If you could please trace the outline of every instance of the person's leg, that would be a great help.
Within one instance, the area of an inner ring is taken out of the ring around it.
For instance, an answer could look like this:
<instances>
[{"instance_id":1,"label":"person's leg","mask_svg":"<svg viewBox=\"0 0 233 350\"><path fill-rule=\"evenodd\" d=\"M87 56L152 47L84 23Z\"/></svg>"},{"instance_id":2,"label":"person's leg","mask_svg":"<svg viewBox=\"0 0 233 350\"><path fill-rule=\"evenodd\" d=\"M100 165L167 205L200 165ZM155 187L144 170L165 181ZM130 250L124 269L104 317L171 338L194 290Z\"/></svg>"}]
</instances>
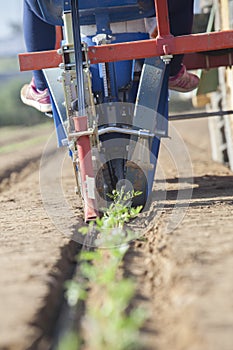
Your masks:
<instances>
[{"instance_id":1,"label":"person's leg","mask_svg":"<svg viewBox=\"0 0 233 350\"><path fill-rule=\"evenodd\" d=\"M170 27L171 33L175 36L186 35L191 34L193 21L193 12L194 0L168 0L169 15L170 23ZM198 87L199 82L199 78L194 74L187 72L185 65L182 64L183 59L183 55L175 55L172 60L170 64L170 70L169 87L170 89L182 92L188 92L193 90Z\"/></svg>"},{"instance_id":2,"label":"person's leg","mask_svg":"<svg viewBox=\"0 0 233 350\"><path fill-rule=\"evenodd\" d=\"M24 0L24 6L23 25L25 42L27 51L30 52L51 50L54 49L56 37L55 26L47 23L43 21L36 15L35 10L30 4L30 0ZM42 91L46 89L47 85L42 71L33 71L33 74L36 88Z\"/></svg>"},{"instance_id":3,"label":"person's leg","mask_svg":"<svg viewBox=\"0 0 233 350\"><path fill-rule=\"evenodd\" d=\"M193 21L193 6L194 0L168 0L168 1L170 28L171 33L175 36L186 35L191 34ZM170 70L169 75L169 87L170 89L182 92L188 92L193 90L198 87L199 82L199 78L194 74L187 72L185 65L182 63L184 55L175 55L172 59L169 65ZM157 27L153 29L150 24L148 27L151 38L156 38L158 34Z\"/></svg>"},{"instance_id":4,"label":"person's leg","mask_svg":"<svg viewBox=\"0 0 233 350\"><path fill-rule=\"evenodd\" d=\"M194 0L168 0L170 27L171 33L175 36L183 35L187 35L191 33L192 29L193 19L193 12ZM183 55L175 55L172 60L170 67L170 75L175 77L180 70L182 66Z\"/></svg>"},{"instance_id":5,"label":"person's leg","mask_svg":"<svg viewBox=\"0 0 233 350\"><path fill-rule=\"evenodd\" d=\"M54 49L55 46L56 34L55 26L47 23L42 20L39 16L36 11L39 10L38 3L33 0L24 0L24 11L23 22L25 42L27 51L30 52L50 50ZM22 87L20 95L21 99L24 103L37 109L42 112L50 112L52 108L51 109L51 104L50 97L45 78L43 72L40 70L34 70L33 73L33 78L30 84L27 84Z\"/></svg>"}]
</instances>

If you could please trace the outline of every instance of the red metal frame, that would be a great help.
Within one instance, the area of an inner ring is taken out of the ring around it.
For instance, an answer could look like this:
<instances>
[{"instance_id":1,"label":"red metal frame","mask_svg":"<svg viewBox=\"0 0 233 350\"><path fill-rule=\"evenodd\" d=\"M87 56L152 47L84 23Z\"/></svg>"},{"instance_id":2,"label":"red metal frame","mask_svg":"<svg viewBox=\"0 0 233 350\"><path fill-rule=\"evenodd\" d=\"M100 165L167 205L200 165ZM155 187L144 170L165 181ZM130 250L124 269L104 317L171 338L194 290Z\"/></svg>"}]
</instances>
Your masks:
<instances>
[{"instance_id":1,"label":"red metal frame","mask_svg":"<svg viewBox=\"0 0 233 350\"><path fill-rule=\"evenodd\" d=\"M63 34L62 27L58 26L56 26L56 40L55 49L59 49L61 46L61 42L63 38Z\"/></svg>"},{"instance_id":2,"label":"red metal frame","mask_svg":"<svg viewBox=\"0 0 233 350\"><path fill-rule=\"evenodd\" d=\"M204 52L224 49L233 48L233 31L223 31L219 32L215 32L203 34L188 35L175 37L153 39L141 41L116 44L112 44L89 48L89 58L92 63L108 62L112 61L144 58L155 56L162 56L168 54L184 54L198 52Z\"/></svg>"},{"instance_id":3,"label":"red metal frame","mask_svg":"<svg viewBox=\"0 0 233 350\"><path fill-rule=\"evenodd\" d=\"M170 25L169 20L168 7L167 0L163 1L161 1L155 0L155 6L157 17L157 23L158 33L158 37L170 37L172 36L170 32Z\"/></svg>"},{"instance_id":4,"label":"red metal frame","mask_svg":"<svg viewBox=\"0 0 233 350\"><path fill-rule=\"evenodd\" d=\"M169 18L168 13L167 0L155 0L155 4L157 16L158 30L158 36L154 39L132 42L95 46L89 47L88 57L91 63L109 62L114 61L136 59L173 54L189 54L184 58L188 69L201 68L210 68L220 66L231 65L232 61L232 54L223 52L222 54L214 57L206 54L207 52L211 51L227 49L233 49L233 32L232 30L174 37L170 33ZM63 60L56 50L48 51L19 54L20 71L57 67ZM197 54L201 52L205 54Z\"/></svg>"},{"instance_id":5,"label":"red metal frame","mask_svg":"<svg viewBox=\"0 0 233 350\"><path fill-rule=\"evenodd\" d=\"M79 158L80 176L82 177L82 190L84 203L84 207L85 221L90 221L95 219L99 215L95 209L95 200L88 197L88 190L87 177L94 178L94 174L92 160L91 148L90 137L85 135L78 138L77 143L78 152ZM86 131L88 129L87 124L87 116L79 116L73 118L76 132Z\"/></svg>"}]
</instances>

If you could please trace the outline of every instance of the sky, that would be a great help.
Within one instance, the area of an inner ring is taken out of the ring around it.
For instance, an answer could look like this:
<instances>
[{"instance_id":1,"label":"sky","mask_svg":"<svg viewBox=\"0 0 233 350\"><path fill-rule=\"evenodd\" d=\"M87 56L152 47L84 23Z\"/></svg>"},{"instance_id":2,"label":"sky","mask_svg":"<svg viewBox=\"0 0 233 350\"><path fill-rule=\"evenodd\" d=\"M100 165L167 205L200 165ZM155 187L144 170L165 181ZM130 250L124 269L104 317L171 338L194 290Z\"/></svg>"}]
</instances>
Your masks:
<instances>
[{"instance_id":1,"label":"sky","mask_svg":"<svg viewBox=\"0 0 233 350\"><path fill-rule=\"evenodd\" d=\"M22 13L23 1L21 0L7 0L9 1L4 1L4 4L3 1L1 5L0 18L0 38L5 38L9 36L9 23L13 22L20 23L22 22Z\"/></svg>"},{"instance_id":2,"label":"sky","mask_svg":"<svg viewBox=\"0 0 233 350\"><path fill-rule=\"evenodd\" d=\"M197 13L199 12L199 4L200 0L195 0L194 3L194 12Z\"/></svg>"}]
</instances>

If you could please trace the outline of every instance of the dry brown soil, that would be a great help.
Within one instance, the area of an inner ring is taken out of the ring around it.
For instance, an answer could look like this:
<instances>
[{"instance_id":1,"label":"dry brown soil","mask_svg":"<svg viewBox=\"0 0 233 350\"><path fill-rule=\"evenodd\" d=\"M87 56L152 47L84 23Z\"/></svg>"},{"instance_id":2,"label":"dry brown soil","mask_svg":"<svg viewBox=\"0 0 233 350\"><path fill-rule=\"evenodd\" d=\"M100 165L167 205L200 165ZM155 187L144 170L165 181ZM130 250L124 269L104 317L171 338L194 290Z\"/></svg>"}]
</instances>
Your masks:
<instances>
[{"instance_id":1,"label":"dry brown soil","mask_svg":"<svg viewBox=\"0 0 233 350\"><path fill-rule=\"evenodd\" d=\"M172 221L172 214L178 191L178 179L174 176L176 170L166 157L165 147L161 149L160 160L166 173L167 191L166 195L167 199L159 217L153 217L153 209L148 229L143 233L147 241L134 243L126 259L125 265L128 273L136 277L138 288L138 295L136 301L146 309L150 316L142 332L145 350L231 350L233 346L233 200L233 173L223 166L212 162L210 158L210 149L207 137L207 125L205 120L200 121L174 122L175 127L180 131L187 146L191 157L193 168L193 190L192 197L181 200L187 210L181 223L174 230L167 230L167 223ZM184 186L189 187L190 178Z\"/></svg>"},{"instance_id":2,"label":"dry brown soil","mask_svg":"<svg viewBox=\"0 0 233 350\"><path fill-rule=\"evenodd\" d=\"M151 208L140 220L146 220L145 241L135 241L125 259L125 272L135 277L138 287L138 295L135 301L149 310L150 315L141 334L145 349L162 350L229 350L233 348L233 210L233 174L225 167L211 161L206 120L176 122L172 123L181 133L190 154L193 171L188 176L182 170L189 169L187 159L183 157L182 148L174 162L168 154L165 141L159 158L160 170L158 174ZM42 142L32 163L28 162L26 169L18 174L15 166L15 174L2 182L1 192L0 277L0 350L18 350L33 349L32 345L44 330L41 324L41 312L47 310L47 322L54 306L54 300L47 301L52 287L57 285L62 270L66 270L65 260L69 260L70 248L70 237L64 234L68 220L73 225L73 219L77 221L77 226L82 224L80 200L73 195L74 181L71 167L65 159L62 176L67 199L74 201L73 210L70 218L63 216L62 222L59 202L56 203L56 188L52 184L59 180L61 175L49 168L53 161L56 166L59 155L50 149L45 151L52 155L48 160L48 180L53 179L45 193L54 192L54 197L47 196L46 200L51 200L54 210L51 214L53 221L49 216L41 197L41 187L39 183L40 166L39 161L44 143ZM25 150L8 153L9 159L25 159ZM178 212L174 211L174 207L177 203L177 194L181 194ZM185 214L183 220L172 225L181 212ZM181 184L177 177L180 174L185 176ZM190 198L189 189L193 189L192 197ZM177 173L177 165L181 170Z\"/></svg>"}]
</instances>

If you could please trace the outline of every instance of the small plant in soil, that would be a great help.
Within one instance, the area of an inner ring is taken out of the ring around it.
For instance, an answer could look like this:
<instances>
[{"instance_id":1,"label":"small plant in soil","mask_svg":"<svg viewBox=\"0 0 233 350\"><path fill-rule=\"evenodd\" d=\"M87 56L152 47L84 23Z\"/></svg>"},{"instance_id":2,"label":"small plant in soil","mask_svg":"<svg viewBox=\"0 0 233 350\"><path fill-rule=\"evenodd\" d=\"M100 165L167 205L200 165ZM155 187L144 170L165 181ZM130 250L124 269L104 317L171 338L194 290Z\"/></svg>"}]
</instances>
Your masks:
<instances>
[{"instance_id":1,"label":"small plant in soil","mask_svg":"<svg viewBox=\"0 0 233 350\"><path fill-rule=\"evenodd\" d=\"M95 242L96 249L89 251L84 251L78 257L82 279L80 284L70 280L66 285L67 289L66 294L68 302L71 306L75 306L79 300L85 300L86 308L86 312L82 324L82 334L86 349L105 350L114 349L114 350L137 349L140 343L139 338L139 330L145 320L145 312L137 307L132 307L132 300L135 293L135 285L132 279L124 277L121 267L124 256L129 248L129 241L135 238L135 234L129 230L124 228L125 224L138 215L143 207L132 208L131 206L133 197L139 195L139 192L129 192L125 193L123 189L119 191L114 190L110 196L113 201L109 207L103 210L103 217L98 219L88 227L84 227L80 230L83 234L87 234L89 230L93 230L93 225L98 232L98 236ZM82 349L80 345L77 349Z\"/></svg>"}]
</instances>

